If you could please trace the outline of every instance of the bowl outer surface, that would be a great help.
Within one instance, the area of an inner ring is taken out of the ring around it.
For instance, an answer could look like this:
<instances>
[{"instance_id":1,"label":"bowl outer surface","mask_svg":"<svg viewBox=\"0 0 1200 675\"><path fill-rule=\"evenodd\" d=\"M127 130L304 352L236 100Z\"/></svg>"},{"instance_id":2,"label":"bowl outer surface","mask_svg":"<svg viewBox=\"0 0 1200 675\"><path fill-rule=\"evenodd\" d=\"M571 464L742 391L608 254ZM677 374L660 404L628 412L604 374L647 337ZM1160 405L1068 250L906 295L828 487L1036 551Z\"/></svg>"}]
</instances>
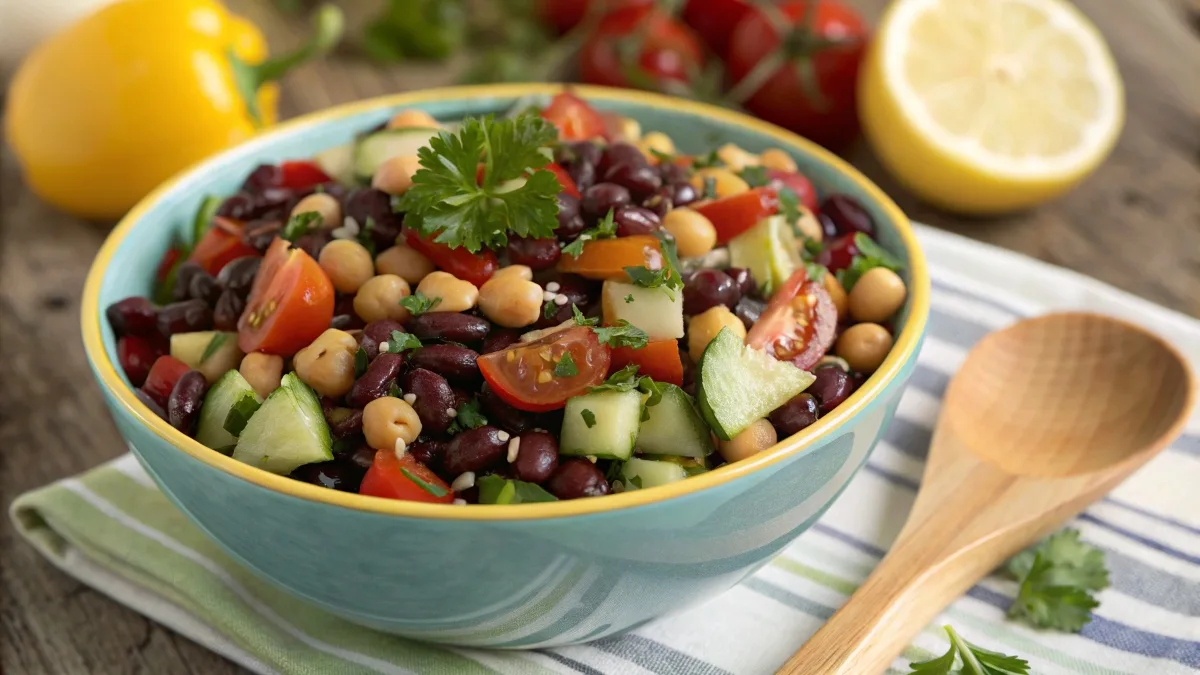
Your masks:
<instances>
[{"instance_id":1,"label":"bowl outer surface","mask_svg":"<svg viewBox=\"0 0 1200 675\"><path fill-rule=\"evenodd\" d=\"M918 331L913 346L874 399L859 402L858 411L796 453L730 480L664 500L620 509L560 517L501 520L439 519L400 516L327 504L258 485L191 456L146 425L147 411L133 410L104 385L103 369L89 348L89 358L119 428L142 463L174 503L237 560L296 595L358 623L420 639L461 645L502 648L532 648L584 642L623 632L670 611L708 599L751 574L816 521L853 477L890 421L913 368L927 312L928 281L919 252L907 255L909 284L922 284L896 323ZM184 231L205 194L230 195L256 164L312 155L388 118L397 108L385 99L307 124L294 126L229 152L191 172L153 199L102 271L96 308L148 290L159 258L176 232ZM767 133L664 106L662 100L585 88L582 93L601 107L637 118L645 130L667 131L684 152L702 152L729 141L756 152L782 143ZM841 173L803 146L783 145L822 191L846 192L860 198L881 226L879 239L890 251L905 253L904 241L889 212L864 191L862 180ZM505 110L517 97L510 86L495 96L446 96L415 105L444 120ZM115 340L105 327L100 336L110 362L117 363Z\"/></svg>"}]
</instances>

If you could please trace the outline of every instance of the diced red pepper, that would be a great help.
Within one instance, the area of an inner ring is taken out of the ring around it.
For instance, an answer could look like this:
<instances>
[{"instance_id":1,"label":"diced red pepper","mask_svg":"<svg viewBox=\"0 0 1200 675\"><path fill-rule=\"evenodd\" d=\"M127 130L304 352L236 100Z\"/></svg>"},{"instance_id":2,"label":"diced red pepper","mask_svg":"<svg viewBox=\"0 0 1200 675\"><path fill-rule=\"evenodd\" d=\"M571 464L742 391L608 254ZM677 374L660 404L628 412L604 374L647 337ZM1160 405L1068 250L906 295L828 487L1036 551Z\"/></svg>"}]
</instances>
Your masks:
<instances>
[{"instance_id":1,"label":"diced red pepper","mask_svg":"<svg viewBox=\"0 0 1200 675\"><path fill-rule=\"evenodd\" d=\"M326 183L334 180L319 167L315 162L306 160L283 161L280 166L281 170L281 187L297 190L302 190L314 187L319 184Z\"/></svg>"},{"instance_id":2,"label":"diced red pepper","mask_svg":"<svg viewBox=\"0 0 1200 675\"><path fill-rule=\"evenodd\" d=\"M394 450L378 450L371 466L364 477L359 489L359 494L391 499L437 503L451 503L455 497L449 486L439 477L408 453L398 459Z\"/></svg>"},{"instance_id":3,"label":"diced red pepper","mask_svg":"<svg viewBox=\"0 0 1200 675\"><path fill-rule=\"evenodd\" d=\"M430 259L438 268L458 278L468 281L478 287L483 285L499 267L498 259L495 253L488 249L483 249L478 253L472 253L465 248L452 248L447 245L433 241L433 237L424 237L413 230L406 228L403 233L407 244Z\"/></svg>"}]
</instances>

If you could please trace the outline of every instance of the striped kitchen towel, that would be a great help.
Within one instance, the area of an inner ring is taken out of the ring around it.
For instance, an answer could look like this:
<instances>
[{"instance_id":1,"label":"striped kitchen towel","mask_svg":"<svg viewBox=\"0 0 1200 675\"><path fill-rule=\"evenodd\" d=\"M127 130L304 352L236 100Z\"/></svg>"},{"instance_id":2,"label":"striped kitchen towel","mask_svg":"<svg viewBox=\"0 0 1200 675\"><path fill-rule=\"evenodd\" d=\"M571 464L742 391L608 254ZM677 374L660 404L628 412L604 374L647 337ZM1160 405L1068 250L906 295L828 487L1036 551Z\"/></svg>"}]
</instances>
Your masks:
<instances>
[{"instance_id":1,"label":"striped kitchen towel","mask_svg":"<svg viewBox=\"0 0 1200 675\"><path fill-rule=\"evenodd\" d=\"M706 604L644 626L631 634L587 645L535 652L493 652L430 646L366 630L300 603L236 565L167 503L131 455L17 498L11 513L21 533L66 573L258 673L550 674L626 675L680 673L706 675L771 673L840 606L869 573L898 532L914 497L942 394L968 349L987 332L1048 309L1089 309L1118 315L1160 332L1200 364L1200 323L1137 299L1076 274L931 229L919 229L935 278L930 332L893 424L865 467L820 522L753 577ZM1043 633L1004 620L1015 584L995 577L982 581L923 632L893 670L906 673L905 662L945 649L945 640L936 627L951 622L969 641L1028 658L1036 673L1084 673L1094 675L1167 675L1200 673L1200 419L1194 415L1183 438L1074 522L1085 539L1105 549L1112 580L1091 623L1079 634Z\"/></svg>"}]
</instances>

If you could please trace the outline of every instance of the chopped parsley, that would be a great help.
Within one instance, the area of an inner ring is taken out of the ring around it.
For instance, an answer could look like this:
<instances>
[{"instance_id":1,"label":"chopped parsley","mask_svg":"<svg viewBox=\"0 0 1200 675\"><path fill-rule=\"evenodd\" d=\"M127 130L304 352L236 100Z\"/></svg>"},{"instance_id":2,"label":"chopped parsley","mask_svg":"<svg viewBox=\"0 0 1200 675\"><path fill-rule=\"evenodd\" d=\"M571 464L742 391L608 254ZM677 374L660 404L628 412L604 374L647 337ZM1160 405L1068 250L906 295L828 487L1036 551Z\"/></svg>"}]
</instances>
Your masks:
<instances>
[{"instance_id":1,"label":"chopped parsley","mask_svg":"<svg viewBox=\"0 0 1200 675\"><path fill-rule=\"evenodd\" d=\"M759 165L755 166L747 166L738 174L751 188L764 186L769 183L769 178L766 167Z\"/></svg>"},{"instance_id":2,"label":"chopped parsley","mask_svg":"<svg viewBox=\"0 0 1200 675\"><path fill-rule=\"evenodd\" d=\"M359 377L366 371L369 364L369 358L365 348L359 347L355 355L355 360L354 364L355 368L355 378Z\"/></svg>"},{"instance_id":3,"label":"chopped parsley","mask_svg":"<svg viewBox=\"0 0 1200 675\"><path fill-rule=\"evenodd\" d=\"M646 288L664 288L670 298L675 298L673 291L683 288L683 284L675 240L661 232L656 233L659 239L663 255L664 265L661 269L654 270L644 267L627 266L623 269L635 285ZM627 297L626 302L632 301Z\"/></svg>"},{"instance_id":4,"label":"chopped parsley","mask_svg":"<svg viewBox=\"0 0 1200 675\"><path fill-rule=\"evenodd\" d=\"M227 342L231 334L223 332L216 332L211 339L201 356L200 361L201 365L218 352L222 346Z\"/></svg>"},{"instance_id":5,"label":"chopped parsley","mask_svg":"<svg viewBox=\"0 0 1200 675\"><path fill-rule=\"evenodd\" d=\"M449 494L447 490L438 485L429 482L423 479L405 467L401 466L399 471L405 476L423 490L433 496L439 498L444 497Z\"/></svg>"},{"instance_id":6,"label":"chopped parsley","mask_svg":"<svg viewBox=\"0 0 1200 675\"><path fill-rule=\"evenodd\" d=\"M633 303L634 301L634 296L631 294L627 294L624 299L624 302L628 304L629 303Z\"/></svg>"},{"instance_id":7,"label":"chopped parsley","mask_svg":"<svg viewBox=\"0 0 1200 675\"><path fill-rule=\"evenodd\" d=\"M564 352L561 359L556 363L553 374L557 377L573 377L579 374L578 368L569 352Z\"/></svg>"},{"instance_id":8,"label":"chopped parsley","mask_svg":"<svg viewBox=\"0 0 1200 675\"><path fill-rule=\"evenodd\" d=\"M873 241L870 236L860 232L854 236L854 244L860 253L853 258L849 267L838 271L837 276L844 289L849 292L860 277L871 269L878 267L884 267L894 272L900 271L903 267L903 263L896 257Z\"/></svg>"},{"instance_id":9,"label":"chopped parsley","mask_svg":"<svg viewBox=\"0 0 1200 675\"><path fill-rule=\"evenodd\" d=\"M459 433L463 431L480 427L487 424L488 420L482 413L480 409L480 405L477 399L472 398L457 409L457 413L453 421L448 429L448 433L452 435Z\"/></svg>"},{"instance_id":10,"label":"chopped parsley","mask_svg":"<svg viewBox=\"0 0 1200 675\"><path fill-rule=\"evenodd\" d=\"M610 209L604 218L599 221L595 227L584 231L572 242L562 248L562 254L577 257L582 254L583 248L586 242L599 239L615 237L617 228L614 219L614 210Z\"/></svg>"},{"instance_id":11,"label":"chopped parsley","mask_svg":"<svg viewBox=\"0 0 1200 675\"><path fill-rule=\"evenodd\" d=\"M716 149L714 149L703 155L695 156L692 162L692 169L699 169L722 166L723 162L720 158Z\"/></svg>"},{"instance_id":12,"label":"chopped parsley","mask_svg":"<svg viewBox=\"0 0 1200 675\"><path fill-rule=\"evenodd\" d=\"M1008 612L1008 616L1040 628L1046 628L1078 633L1091 619L1091 611L1099 605L1093 594L1110 586L1103 550L1082 541L1078 530L1066 529L1050 536L1039 545L1016 556L1008 562L1006 571L1020 583L1018 594Z\"/></svg>"},{"instance_id":13,"label":"chopped parsley","mask_svg":"<svg viewBox=\"0 0 1200 675\"><path fill-rule=\"evenodd\" d=\"M598 326L599 320L586 318L574 303L572 307L574 321L577 326L589 326L595 332L600 343L609 345L613 347L630 347L636 349L644 347L648 342L648 335L643 331L625 320L619 320L615 326Z\"/></svg>"},{"instance_id":14,"label":"chopped parsley","mask_svg":"<svg viewBox=\"0 0 1200 675\"><path fill-rule=\"evenodd\" d=\"M441 297L428 298L419 292L415 292L410 295L406 296L399 301L399 304L409 311L414 316L418 316L431 311L441 303L442 299Z\"/></svg>"},{"instance_id":15,"label":"chopped parsley","mask_svg":"<svg viewBox=\"0 0 1200 675\"><path fill-rule=\"evenodd\" d=\"M792 228L797 237L803 238L807 238L799 229L797 224L803 216L798 197L793 190L785 186L781 186L777 192L779 204L780 212Z\"/></svg>"},{"instance_id":16,"label":"chopped parsley","mask_svg":"<svg viewBox=\"0 0 1200 675\"><path fill-rule=\"evenodd\" d=\"M910 663L911 672L907 675L1029 675L1029 663L1023 659L984 649L965 640L951 627L947 625L943 627L950 639L950 649L941 656L927 661ZM958 662L962 665L955 669Z\"/></svg>"},{"instance_id":17,"label":"chopped parsley","mask_svg":"<svg viewBox=\"0 0 1200 675\"><path fill-rule=\"evenodd\" d=\"M705 176L702 185L703 185L700 198L705 200L717 198L716 185L716 178L712 176Z\"/></svg>"},{"instance_id":18,"label":"chopped parsley","mask_svg":"<svg viewBox=\"0 0 1200 675\"><path fill-rule=\"evenodd\" d=\"M408 350L417 349L421 347L422 343L415 335L393 330L390 337L386 342L386 350L380 350L384 353L389 353L398 354Z\"/></svg>"},{"instance_id":19,"label":"chopped parsley","mask_svg":"<svg viewBox=\"0 0 1200 675\"><path fill-rule=\"evenodd\" d=\"M553 300L547 300L544 305L542 314L545 319L552 319L557 312L560 306L556 304Z\"/></svg>"},{"instance_id":20,"label":"chopped parsley","mask_svg":"<svg viewBox=\"0 0 1200 675\"><path fill-rule=\"evenodd\" d=\"M651 147L650 151L653 156L663 163L669 163L674 161L674 155L660 151Z\"/></svg>"},{"instance_id":21,"label":"chopped parsley","mask_svg":"<svg viewBox=\"0 0 1200 675\"><path fill-rule=\"evenodd\" d=\"M371 254L373 258L376 253L376 248L374 238L371 233L375 229L376 225L374 218L371 216L367 216L364 224L362 224L357 237L360 244L364 246Z\"/></svg>"},{"instance_id":22,"label":"chopped parsley","mask_svg":"<svg viewBox=\"0 0 1200 675\"><path fill-rule=\"evenodd\" d=\"M638 376L638 364L630 364L612 374L603 384L589 388L589 392L608 391L628 392L637 389L648 395L644 407L651 407L656 405L662 400L662 385L648 376ZM648 417L648 411L643 409L642 420L645 421Z\"/></svg>"},{"instance_id":23,"label":"chopped parsley","mask_svg":"<svg viewBox=\"0 0 1200 675\"><path fill-rule=\"evenodd\" d=\"M589 409L582 409L580 412L582 418L585 424L589 429L595 426L596 422L595 416L593 412Z\"/></svg>"},{"instance_id":24,"label":"chopped parsley","mask_svg":"<svg viewBox=\"0 0 1200 675\"><path fill-rule=\"evenodd\" d=\"M323 221L322 215L315 211L308 211L291 216L281 231L280 236L284 239L290 242L294 242L304 235L307 234L321 225Z\"/></svg>"},{"instance_id":25,"label":"chopped parsley","mask_svg":"<svg viewBox=\"0 0 1200 675\"><path fill-rule=\"evenodd\" d=\"M261 403L253 392L243 392L230 408L223 423L223 429L233 436L239 436L252 416L259 408Z\"/></svg>"}]
</instances>

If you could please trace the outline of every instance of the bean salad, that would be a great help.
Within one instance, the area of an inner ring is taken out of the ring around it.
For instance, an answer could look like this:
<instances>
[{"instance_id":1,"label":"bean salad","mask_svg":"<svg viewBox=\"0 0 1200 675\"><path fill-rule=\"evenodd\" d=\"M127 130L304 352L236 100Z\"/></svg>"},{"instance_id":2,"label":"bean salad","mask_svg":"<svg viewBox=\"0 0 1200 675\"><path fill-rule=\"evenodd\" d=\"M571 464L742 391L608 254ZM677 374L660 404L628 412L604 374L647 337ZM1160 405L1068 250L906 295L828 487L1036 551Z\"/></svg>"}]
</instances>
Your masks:
<instances>
[{"instance_id":1,"label":"bean salad","mask_svg":"<svg viewBox=\"0 0 1200 675\"><path fill-rule=\"evenodd\" d=\"M387 498L451 504L509 504L593 497L671 483L756 454L811 425L846 400L881 364L893 345L892 322L907 298L900 259L876 243L873 217L848 194L819 195L788 152L774 148L757 154L727 143L703 155L680 154L670 136L594 107L567 91L545 101L523 102L507 114L445 123L410 109L315 157L258 166L233 195L205 197L190 230L159 264L153 296L125 298L106 309L124 373L147 408L209 448L256 467L328 488Z\"/></svg>"}]
</instances>

